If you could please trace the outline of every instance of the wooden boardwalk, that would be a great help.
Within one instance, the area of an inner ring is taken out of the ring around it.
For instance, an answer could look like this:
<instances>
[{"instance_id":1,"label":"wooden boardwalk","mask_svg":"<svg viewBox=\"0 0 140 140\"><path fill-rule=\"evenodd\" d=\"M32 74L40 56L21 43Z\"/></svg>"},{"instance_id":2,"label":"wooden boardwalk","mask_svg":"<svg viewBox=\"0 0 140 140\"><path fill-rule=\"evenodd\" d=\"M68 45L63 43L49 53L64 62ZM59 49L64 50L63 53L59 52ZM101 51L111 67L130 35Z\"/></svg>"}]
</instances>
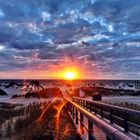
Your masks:
<instances>
[{"instance_id":1,"label":"wooden boardwalk","mask_svg":"<svg viewBox=\"0 0 140 140\"><path fill-rule=\"evenodd\" d=\"M59 110L62 104L60 100L58 103L56 102L51 105L44 114L39 126L39 127L36 128L36 134L32 135L32 136L31 140L81 140L81 139L70 117L65 109L66 108L61 108L63 109ZM59 112L60 114L57 113Z\"/></svg>"}]
</instances>

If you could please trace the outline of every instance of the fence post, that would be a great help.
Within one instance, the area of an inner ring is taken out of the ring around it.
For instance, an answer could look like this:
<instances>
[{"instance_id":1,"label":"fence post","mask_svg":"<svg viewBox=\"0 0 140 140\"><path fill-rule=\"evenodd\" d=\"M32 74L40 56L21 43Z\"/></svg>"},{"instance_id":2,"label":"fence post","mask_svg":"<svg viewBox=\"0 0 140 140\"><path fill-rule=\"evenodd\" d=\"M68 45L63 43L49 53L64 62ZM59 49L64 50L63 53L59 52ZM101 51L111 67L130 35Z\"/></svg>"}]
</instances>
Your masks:
<instances>
[{"instance_id":1,"label":"fence post","mask_svg":"<svg viewBox=\"0 0 140 140\"><path fill-rule=\"evenodd\" d=\"M110 124L114 123L113 122L113 111L114 110L110 109Z\"/></svg>"},{"instance_id":2,"label":"fence post","mask_svg":"<svg viewBox=\"0 0 140 140\"><path fill-rule=\"evenodd\" d=\"M100 110L101 108L101 118L103 118L103 106L101 106Z\"/></svg>"},{"instance_id":3,"label":"fence post","mask_svg":"<svg viewBox=\"0 0 140 140\"><path fill-rule=\"evenodd\" d=\"M88 120L88 139L90 140L94 140L93 135L93 123L92 122Z\"/></svg>"},{"instance_id":4,"label":"fence post","mask_svg":"<svg viewBox=\"0 0 140 140\"><path fill-rule=\"evenodd\" d=\"M83 115L84 114L80 113L80 126L81 134L84 134L83 122L84 120Z\"/></svg>"},{"instance_id":5,"label":"fence post","mask_svg":"<svg viewBox=\"0 0 140 140\"><path fill-rule=\"evenodd\" d=\"M84 100L84 108L86 108L86 102Z\"/></svg>"},{"instance_id":6,"label":"fence post","mask_svg":"<svg viewBox=\"0 0 140 140\"><path fill-rule=\"evenodd\" d=\"M83 115L84 114L80 113L80 126L83 126Z\"/></svg>"},{"instance_id":7,"label":"fence post","mask_svg":"<svg viewBox=\"0 0 140 140\"><path fill-rule=\"evenodd\" d=\"M94 113L96 114L97 113L96 109L96 105L94 103Z\"/></svg>"},{"instance_id":8,"label":"fence post","mask_svg":"<svg viewBox=\"0 0 140 140\"><path fill-rule=\"evenodd\" d=\"M76 108L76 123L78 126L78 110Z\"/></svg>"},{"instance_id":9,"label":"fence post","mask_svg":"<svg viewBox=\"0 0 140 140\"><path fill-rule=\"evenodd\" d=\"M73 114L72 112L73 118L74 120L75 114L75 110L73 105L73 112L72 110Z\"/></svg>"},{"instance_id":10,"label":"fence post","mask_svg":"<svg viewBox=\"0 0 140 140\"><path fill-rule=\"evenodd\" d=\"M126 121L128 121L128 117L126 111L124 114L124 128L125 132L128 132L129 130L128 126L128 122Z\"/></svg>"},{"instance_id":11,"label":"fence post","mask_svg":"<svg viewBox=\"0 0 140 140\"><path fill-rule=\"evenodd\" d=\"M84 109L84 101L82 99L82 106Z\"/></svg>"},{"instance_id":12,"label":"fence post","mask_svg":"<svg viewBox=\"0 0 140 140\"><path fill-rule=\"evenodd\" d=\"M88 103L89 102L85 101L85 109L88 109Z\"/></svg>"},{"instance_id":13,"label":"fence post","mask_svg":"<svg viewBox=\"0 0 140 140\"><path fill-rule=\"evenodd\" d=\"M89 109L91 113L92 111L92 106L90 102L89 103Z\"/></svg>"},{"instance_id":14,"label":"fence post","mask_svg":"<svg viewBox=\"0 0 140 140\"><path fill-rule=\"evenodd\" d=\"M89 110L89 104L90 103L86 102L86 109Z\"/></svg>"}]
</instances>

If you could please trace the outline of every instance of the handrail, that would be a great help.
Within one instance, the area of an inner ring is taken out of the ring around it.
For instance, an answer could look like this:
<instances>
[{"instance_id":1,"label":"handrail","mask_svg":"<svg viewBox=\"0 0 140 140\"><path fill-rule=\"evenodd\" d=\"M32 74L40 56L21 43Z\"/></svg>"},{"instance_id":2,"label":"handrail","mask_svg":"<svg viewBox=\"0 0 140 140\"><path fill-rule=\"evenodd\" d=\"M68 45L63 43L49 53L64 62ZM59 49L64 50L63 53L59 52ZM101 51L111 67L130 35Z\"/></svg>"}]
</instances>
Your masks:
<instances>
[{"instance_id":1,"label":"handrail","mask_svg":"<svg viewBox=\"0 0 140 140\"><path fill-rule=\"evenodd\" d=\"M140 111L131 109L118 106L112 105L105 103L104 103L97 101L92 101L82 98L77 97L73 97L73 99L78 99L90 102L91 103L104 106L105 107L107 107L111 109L117 109L117 110L131 114L140 115Z\"/></svg>"},{"instance_id":2,"label":"handrail","mask_svg":"<svg viewBox=\"0 0 140 140\"><path fill-rule=\"evenodd\" d=\"M108 137L112 140L133 140L126 135L115 128L106 122L94 115L85 109L79 106L79 105L72 101L67 98L64 98L68 103L70 105L76 109L77 110L88 119L88 122L89 120L92 124L90 124L90 126L94 123L95 124L101 129L102 129L102 131L106 134L107 134Z\"/></svg>"},{"instance_id":3,"label":"handrail","mask_svg":"<svg viewBox=\"0 0 140 140\"><path fill-rule=\"evenodd\" d=\"M126 108L122 107L114 106L116 105L111 105L104 103L96 101L90 101L86 99L75 97L74 96L73 101L78 104L82 107L89 111L95 113L93 114L98 115L102 118L104 118L110 121L110 124L115 124L120 127L123 128L125 132L130 132L138 136L140 135L140 120L139 122L140 115L140 111Z\"/></svg>"}]
</instances>

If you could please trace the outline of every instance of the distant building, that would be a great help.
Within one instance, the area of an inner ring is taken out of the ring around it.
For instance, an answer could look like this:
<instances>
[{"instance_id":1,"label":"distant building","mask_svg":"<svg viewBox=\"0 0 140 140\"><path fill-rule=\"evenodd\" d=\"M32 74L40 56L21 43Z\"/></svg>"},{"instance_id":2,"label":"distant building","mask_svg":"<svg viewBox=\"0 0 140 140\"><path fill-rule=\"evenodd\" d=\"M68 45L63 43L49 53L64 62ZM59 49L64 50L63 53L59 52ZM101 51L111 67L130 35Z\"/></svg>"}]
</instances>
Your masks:
<instances>
[{"instance_id":1,"label":"distant building","mask_svg":"<svg viewBox=\"0 0 140 140\"><path fill-rule=\"evenodd\" d=\"M100 93L96 92L92 95L92 100L97 101L103 100L102 99L102 95Z\"/></svg>"},{"instance_id":2,"label":"distant building","mask_svg":"<svg viewBox=\"0 0 140 140\"><path fill-rule=\"evenodd\" d=\"M140 89L140 81L135 81L135 89Z\"/></svg>"}]
</instances>

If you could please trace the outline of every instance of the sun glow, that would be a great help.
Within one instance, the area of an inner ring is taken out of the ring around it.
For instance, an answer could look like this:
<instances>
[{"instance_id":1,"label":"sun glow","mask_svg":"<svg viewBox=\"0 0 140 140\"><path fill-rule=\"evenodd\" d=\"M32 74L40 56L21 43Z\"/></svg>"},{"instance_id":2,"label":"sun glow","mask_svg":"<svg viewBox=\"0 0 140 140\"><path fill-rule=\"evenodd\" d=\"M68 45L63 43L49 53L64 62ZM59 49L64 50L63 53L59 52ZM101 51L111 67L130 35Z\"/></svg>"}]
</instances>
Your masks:
<instances>
[{"instance_id":1,"label":"sun glow","mask_svg":"<svg viewBox=\"0 0 140 140\"><path fill-rule=\"evenodd\" d=\"M64 73L64 76L65 78L70 80L75 78L76 77L76 73L72 71L68 71Z\"/></svg>"}]
</instances>

